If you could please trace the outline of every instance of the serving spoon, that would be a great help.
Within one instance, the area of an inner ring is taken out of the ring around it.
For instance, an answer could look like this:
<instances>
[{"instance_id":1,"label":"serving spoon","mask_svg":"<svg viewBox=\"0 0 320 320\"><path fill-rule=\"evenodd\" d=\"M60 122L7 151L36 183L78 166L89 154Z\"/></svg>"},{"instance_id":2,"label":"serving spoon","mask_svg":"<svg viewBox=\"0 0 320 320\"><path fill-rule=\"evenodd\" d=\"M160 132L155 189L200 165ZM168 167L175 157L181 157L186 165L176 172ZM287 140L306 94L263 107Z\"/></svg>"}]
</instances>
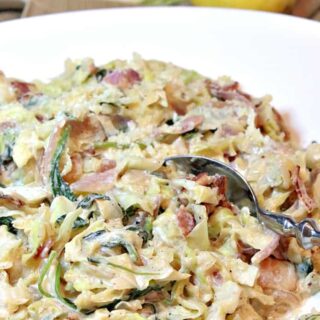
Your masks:
<instances>
[{"instance_id":1,"label":"serving spoon","mask_svg":"<svg viewBox=\"0 0 320 320\"><path fill-rule=\"evenodd\" d=\"M309 249L315 246L320 246L320 232L315 221L313 219L307 218L298 223L295 220L288 216L280 213L275 213L262 209L259 205L254 191L244 177L234 169L220 161L200 156L181 155L169 157L164 160L164 164L173 163L180 169L185 172L197 175L197 174L206 172L210 175L216 174L226 176L228 181L228 186L226 195L228 200L241 209L243 207L247 207L254 216L258 218L260 222L264 224L268 228L283 236L295 236L300 246L301 246L305 249Z\"/></svg>"}]
</instances>

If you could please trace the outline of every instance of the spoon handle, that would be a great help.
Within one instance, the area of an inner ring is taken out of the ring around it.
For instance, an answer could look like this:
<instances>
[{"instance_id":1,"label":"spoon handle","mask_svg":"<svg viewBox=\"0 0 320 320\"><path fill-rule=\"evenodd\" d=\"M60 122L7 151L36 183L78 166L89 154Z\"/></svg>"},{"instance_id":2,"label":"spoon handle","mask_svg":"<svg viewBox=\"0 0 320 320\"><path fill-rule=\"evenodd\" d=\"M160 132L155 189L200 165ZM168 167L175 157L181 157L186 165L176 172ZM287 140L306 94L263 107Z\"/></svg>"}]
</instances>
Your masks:
<instances>
[{"instance_id":1,"label":"spoon handle","mask_svg":"<svg viewBox=\"0 0 320 320\"><path fill-rule=\"evenodd\" d=\"M295 236L299 244L305 249L309 249L315 246L320 246L320 231L315 221L312 219L307 218L298 223L297 223L289 216L278 213L274 213L264 210L260 208L259 213L259 217L266 227L270 228L276 232L281 235L288 236Z\"/></svg>"}]
</instances>

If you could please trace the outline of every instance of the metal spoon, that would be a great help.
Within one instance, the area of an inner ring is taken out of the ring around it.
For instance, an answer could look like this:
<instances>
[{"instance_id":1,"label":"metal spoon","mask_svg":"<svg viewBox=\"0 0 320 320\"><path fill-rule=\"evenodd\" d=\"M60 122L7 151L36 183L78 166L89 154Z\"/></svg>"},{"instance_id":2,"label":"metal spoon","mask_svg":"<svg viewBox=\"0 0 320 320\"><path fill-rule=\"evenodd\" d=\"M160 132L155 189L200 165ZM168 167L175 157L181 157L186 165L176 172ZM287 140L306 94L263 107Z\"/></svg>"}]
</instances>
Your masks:
<instances>
[{"instance_id":1,"label":"metal spoon","mask_svg":"<svg viewBox=\"0 0 320 320\"><path fill-rule=\"evenodd\" d=\"M233 203L241 209L243 207L248 207L251 213L255 216L268 228L283 236L295 236L298 242L303 248L308 249L312 248L314 246L320 246L320 232L315 221L309 218L305 219L298 223L288 216L280 213L273 213L260 208L254 192L249 184L242 175L228 165L216 160L199 156L187 156L175 156L166 158L164 164L171 162L177 165L177 167L183 171L197 175L200 173L206 172L210 175L219 174L227 177L228 181L228 186L226 195L228 200Z\"/></svg>"}]
</instances>

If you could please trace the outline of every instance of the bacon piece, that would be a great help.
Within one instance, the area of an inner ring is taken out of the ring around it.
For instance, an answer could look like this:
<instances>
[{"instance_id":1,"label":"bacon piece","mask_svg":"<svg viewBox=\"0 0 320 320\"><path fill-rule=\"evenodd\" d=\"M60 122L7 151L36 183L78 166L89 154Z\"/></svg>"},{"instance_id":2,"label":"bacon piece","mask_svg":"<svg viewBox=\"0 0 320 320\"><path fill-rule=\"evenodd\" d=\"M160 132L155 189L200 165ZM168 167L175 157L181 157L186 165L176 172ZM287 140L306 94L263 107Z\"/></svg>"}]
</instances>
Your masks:
<instances>
[{"instance_id":1,"label":"bacon piece","mask_svg":"<svg viewBox=\"0 0 320 320\"><path fill-rule=\"evenodd\" d=\"M169 131L166 133L177 134L183 134L191 131L198 127L200 125L201 125L204 119L205 118L201 115L192 115L194 116L189 116L182 120L174 124L173 126L169 127Z\"/></svg>"},{"instance_id":2,"label":"bacon piece","mask_svg":"<svg viewBox=\"0 0 320 320\"><path fill-rule=\"evenodd\" d=\"M3 194L5 193L0 192L0 206L4 206L12 210L21 208L25 203L21 200L13 197L9 195Z\"/></svg>"},{"instance_id":3,"label":"bacon piece","mask_svg":"<svg viewBox=\"0 0 320 320\"><path fill-rule=\"evenodd\" d=\"M220 271L218 270L213 270L212 274L213 278L213 282L215 286L221 286L223 284L224 280L222 275Z\"/></svg>"},{"instance_id":4,"label":"bacon piece","mask_svg":"<svg viewBox=\"0 0 320 320\"><path fill-rule=\"evenodd\" d=\"M17 99L19 100L24 96L30 93L35 87L35 85L34 84L20 81L13 81L12 80L11 85L14 89Z\"/></svg>"},{"instance_id":5,"label":"bacon piece","mask_svg":"<svg viewBox=\"0 0 320 320\"><path fill-rule=\"evenodd\" d=\"M34 256L35 258L39 258L44 259L49 256L48 255L54 243L55 242L51 239L48 239L44 244L38 247L36 252Z\"/></svg>"},{"instance_id":6,"label":"bacon piece","mask_svg":"<svg viewBox=\"0 0 320 320\"><path fill-rule=\"evenodd\" d=\"M286 261L281 261L271 258L266 258L260 265L260 275L258 279L258 284L264 289L275 289L289 291L294 291L296 288L298 279L293 264Z\"/></svg>"},{"instance_id":7,"label":"bacon piece","mask_svg":"<svg viewBox=\"0 0 320 320\"><path fill-rule=\"evenodd\" d=\"M231 209L232 211L233 207L232 204L228 201L226 196L227 186L227 177L218 175L210 176L205 172L198 174L197 176L192 179L201 185L206 186L213 188L218 188L218 194L220 195L221 199L219 203L219 207L220 206ZM212 213L212 208L208 207L207 207L207 211L208 213ZM208 211L209 208L210 211Z\"/></svg>"},{"instance_id":8,"label":"bacon piece","mask_svg":"<svg viewBox=\"0 0 320 320\"><path fill-rule=\"evenodd\" d=\"M309 213L313 211L315 209L316 205L313 199L308 195L305 184L303 182L300 176L300 166L296 166L292 171L291 173L291 177L292 183L299 198L304 204L306 208Z\"/></svg>"},{"instance_id":9,"label":"bacon piece","mask_svg":"<svg viewBox=\"0 0 320 320\"><path fill-rule=\"evenodd\" d=\"M93 173L85 175L77 181L72 184L71 183L71 187L72 191L79 192L101 193L105 192L109 190L113 187L117 177L117 173L115 169L111 169L106 171L97 173Z\"/></svg>"},{"instance_id":10,"label":"bacon piece","mask_svg":"<svg viewBox=\"0 0 320 320\"><path fill-rule=\"evenodd\" d=\"M240 240L238 240L237 243L238 257L243 261L247 263L249 263L251 262L251 258L260 250L258 250L246 244Z\"/></svg>"},{"instance_id":11,"label":"bacon piece","mask_svg":"<svg viewBox=\"0 0 320 320\"><path fill-rule=\"evenodd\" d=\"M206 83L208 90L212 96L216 97L218 99L223 101L230 100L238 100L247 102L251 102L251 96L239 90L239 86L238 82L234 82L233 84L226 86L221 87L218 83L208 80L207 79Z\"/></svg>"},{"instance_id":12,"label":"bacon piece","mask_svg":"<svg viewBox=\"0 0 320 320\"><path fill-rule=\"evenodd\" d=\"M174 84L170 83L168 83L164 88L164 89L167 99L169 107L173 110L179 115L185 115L187 112L187 107L189 103L189 102L184 99L180 96L179 96L178 92L181 91L180 87Z\"/></svg>"},{"instance_id":13,"label":"bacon piece","mask_svg":"<svg viewBox=\"0 0 320 320\"><path fill-rule=\"evenodd\" d=\"M280 236L272 231L269 232L272 233L273 236L271 241L270 242L266 247L259 251L253 256L251 260L253 264L259 264L259 263L267 258L275 251L279 244L280 238Z\"/></svg>"},{"instance_id":14,"label":"bacon piece","mask_svg":"<svg viewBox=\"0 0 320 320\"><path fill-rule=\"evenodd\" d=\"M178 211L177 214L178 224L182 231L184 236L186 236L192 231L195 226L195 221L193 215L183 206L181 206Z\"/></svg>"},{"instance_id":15,"label":"bacon piece","mask_svg":"<svg viewBox=\"0 0 320 320\"><path fill-rule=\"evenodd\" d=\"M99 172L103 172L116 167L116 162L114 160L108 159L103 159L101 165L99 169Z\"/></svg>"},{"instance_id":16,"label":"bacon piece","mask_svg":"<svg viewBox=\"0 0 320 320\"><path fill-rule=\"evenodd\" d=\"M124 70L116 70L106 75L103 80L106 82L116 86L121 89L125 89L129 88L134 84L141 81L141 78L138 72L132 69L128 69Z\"/></svg>"},{"instance_id":17,"label":"bacon piece","mask_svg":"<svg viewBox=\"0 0 320 320\"><path fill-rule=\"evenodd\" d=\"M76 150L81 149L81 144L91 144L98 141L104 141L106 137L103 127L100 121L93 115L84 117L83 121L75 120L70 120L66 123L71 126L70 140L69 147Z\"/></svg>"}]
</instances>

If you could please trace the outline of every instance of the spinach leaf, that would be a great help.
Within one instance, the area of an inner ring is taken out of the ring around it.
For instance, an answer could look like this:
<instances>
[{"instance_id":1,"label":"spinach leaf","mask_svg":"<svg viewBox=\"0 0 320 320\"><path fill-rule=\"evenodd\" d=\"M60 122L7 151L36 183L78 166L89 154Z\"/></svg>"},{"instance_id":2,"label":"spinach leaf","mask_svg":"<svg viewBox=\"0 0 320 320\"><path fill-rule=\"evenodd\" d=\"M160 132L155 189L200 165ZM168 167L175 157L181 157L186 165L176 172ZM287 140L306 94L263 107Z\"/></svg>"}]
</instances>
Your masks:
<instances>
[{"instance_id":1,"label":"spinach leaf","mask_svg":"<svg viewBox=\"0 0 320 320\"><path fill-rule=\"evenodd\" d=\"M89 225L89 222L88 222L82 218L81 217L77 217L73 224L72 230L73 229L79 229ZM56 220L56 223L60 225L64 220L66 218L66 214L62 215Z\"/></svg>"},{"instance_id":2,"label":"spinach leaf","mask_svg":"<svg viewBox=\"0 0 320 320\"><path fill-rule=\"evenodd\" d=\"M83 240L87 240L89 241L94 239L100 236L100 235L105 233L107 231L103 230L100 230L93 232L83 237Z\"/></svg>"},{"instance_id":3,"label":"spinach leaf","mask_svg":"<svg viewBox=\"0 0 320 320\"><path fill-rule=\"evenodd\" d=\"M4 184L0 183L0 187L2 188L6 188L6 186Z\"/></svg>"},{"instance_id":4,"label":"spinach leaf","mask_svg":"<svg viewBox=\"0 0 320 320\"><path fill-rule=\"evenodd\" d=\"M192 131L187 132L181 135L184 137L184 138L188 140L194 137L198 132L198 131L197 129L193 129Z\"/></svg>"},{"instance_id":5,"label":"spinach leaf","mask_svg":"<svg viewBox=\"0 0 320 320\"><path fill-rule=\"evenodd\" d=\"M50 181L53 196L55 197L60 195L65 197L72 201L76 201L77 197L74 195L69 186L63 179L61 176L59 166L62 155L66 145L67 140L69 136L70 131L70 127L66 127L63 131L60 139L58 142L57 147L54 154L51 162Z\"/></svg>"},{"instance_id":6,"label":"spinach leaf","mask_svg":"<svg viewBox=\"0 0 320 320\"><path fill-rule=\"evenodd\" d=\"M129 255L131 260L135 263L138 259L138 254L134 246L130 243L124 239L120 237L113 237L115 238L111 238L109 242L108 240L108 243L104 243L103 242L102 247L113 248L119 246L120 246L126 250Z\"/></svg>"},{"instance_id":7,"label":"spinach leaf","mask_svg":"<svg viewBox=\"0 0 320 320\"><path fill-rule=\"evenodd\" d=\"M163 288L162 287L158 285L153 285L155 286L150 286L145 289L141 290L135 289L132 290L128 296L128 301L137 299L148 294L149 293L153 291L159 291Z\"/></svg>"},{"instance_id":8,"label":"spinach leaf","mask_svg":"<svg viewBox=\"0 0 320 320\"><path fill-rule=\"evenodd\" d=\"M141 218L140 216L139 219L136 219L135 223L127 227L128 230L134 231L138 231L138 235L143 239L143 244L144 244L149 240L151 240L153 236L152 233L153 226L151 217Z\"/></svg>"},{"instance_id":9,"label":"spinach leaf","mask_svg":"<svg viewBox=\"0 0 320 320\"><path fill-rule=\"evenodd\" d=\"M8 229L9 232L16 235L17 234L17 230L18 229L14 228L13 224L14 218L10 216L6 216L4 217L0 217L0 225L6 225Z\"/></svg>"},{"instance_id":10,"label":"spinach leaf","mask_svg":"<svg viewBox=\"0 0 320 320\"><path fill-rule=\"evenodd\" d=\"M135 215L136 211L141 207L137 204L134 204L125 209L124 208L120 206L122 210L123 214L123 219L122 219L124 224L128 223L129 218Z\"/></svg>"},{"instance_id":11,"label":"spinach leaf","mask_svg":"<svg viewBox=\"0 0 320 320\"><path fill-rule=\"evenodd\" d=\"M97 71L95 75L97 82L101 82L104 77L106 76L107 72L107 70L105 69L101 69Z\"/></svg>"},{"instance_id":12,"label":"spinach leaf","mask_svg":"<svg viewBox=\"0 0 320 320\"><path fill-rule=\"evenodd\" d=\"M154 286L150 286L145 289L141 290L135 289L131 290L127 296L125 296L121 299L116 299L109 303L100 307L101 308L106 308L110 311L114 310L114 309L119 302L124 301L126 302L140 298L144 296L153 291L160 291L164 288L158 285L152 285ZM95 310L83 310L82 312L86 314L89 314L95 312L96 308Z\"/></svg>"},{"instance_id":13,"label":"spinach leaf","mask_svg":"<svg viewBox=\"0 0 320 320\"><path fill-rule=\"evenodd\" d=\"M95 200L103 199L104 200L110 200L110 198L108 196L100 194L93 193L93 194L88 195L85 197L78 203L77 208L89 209L92 205Z\"/></svg>"}]
</instances>

